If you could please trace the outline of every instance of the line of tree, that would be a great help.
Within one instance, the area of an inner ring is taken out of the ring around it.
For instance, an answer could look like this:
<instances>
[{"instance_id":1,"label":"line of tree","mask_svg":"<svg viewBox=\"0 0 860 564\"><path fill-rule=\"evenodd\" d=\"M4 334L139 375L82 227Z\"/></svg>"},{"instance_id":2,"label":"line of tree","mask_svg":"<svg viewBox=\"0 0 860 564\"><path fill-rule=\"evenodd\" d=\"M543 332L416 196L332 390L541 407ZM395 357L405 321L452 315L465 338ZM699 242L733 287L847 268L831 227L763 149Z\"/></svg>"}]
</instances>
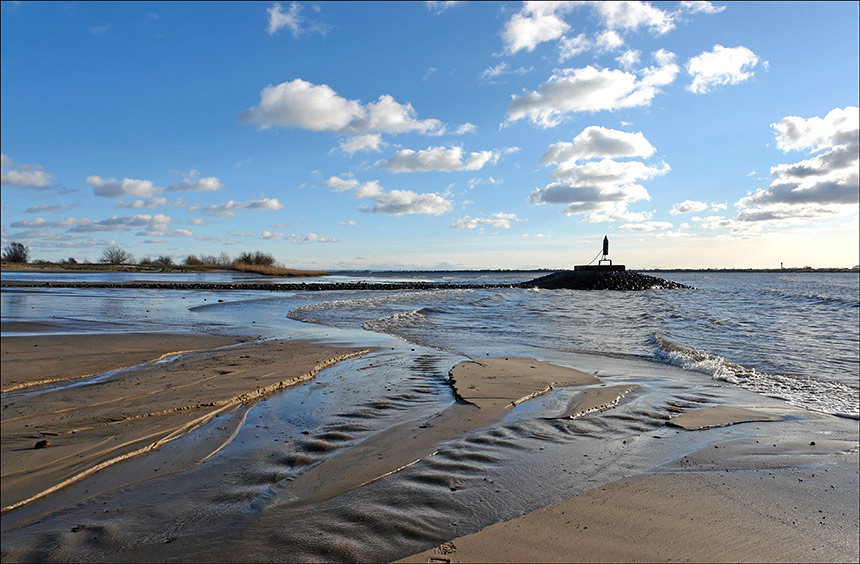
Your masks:
<instances>
[{"instance_id":1,"label":"line of tree","mask_svg":"<svg viewBox=\"0 0 860 564\"><path fill-rule=\"evenodd\" d=\"M259 251L240 253L234 261L225 251L218 256L210 255L188 255L181 263L186 266L215 266L226 267L236 264L271 267L276 265L276 259L270 254ZM104 249L99 262L112 265L135 264L135 258L133 254L117 246L113 246ZM30 249L19 242L12 242L4 248L1 261L13 263L25 263L29 262ZM173 258L164 254L156 258L145 258L140 260L138 264L142 266L153 266L168 267L176 265ZM78 264L73 257L59 262L61 264ZM45 263L48 261L35 261L39 263Z\"/></svg>"},{"instance_id":2,"label":"line of tree","mask_svg":"<svg viewBox=\"0 0 860 564\"><path fill-rule=\"evenodd\" d=\"M29 259L29 248L18 242L12 242L5 247L1 257L3 262L18 263L27 263Z\"/></svg>"}]
</instances>

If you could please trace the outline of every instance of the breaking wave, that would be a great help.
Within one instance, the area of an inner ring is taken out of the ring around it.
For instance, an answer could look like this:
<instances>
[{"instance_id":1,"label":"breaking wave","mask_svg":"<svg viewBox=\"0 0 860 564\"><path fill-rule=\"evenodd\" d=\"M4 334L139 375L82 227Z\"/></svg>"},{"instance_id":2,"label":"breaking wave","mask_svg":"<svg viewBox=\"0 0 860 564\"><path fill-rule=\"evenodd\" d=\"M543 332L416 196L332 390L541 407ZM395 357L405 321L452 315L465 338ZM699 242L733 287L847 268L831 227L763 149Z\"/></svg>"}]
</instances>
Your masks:
<instances>
[{"instance_id":1,"label":"breaking wave","mask_svg":"<svg viewBox=\"0 0 860 564\"><path fill-rule=\"evenodd\" d=\"M716 380L723 381L767 396L785 400L789 404L815 411L856 419L860 419L860 390L851 387L841 383L819 380L809 377L767 373L729 361L718 355L695 349L685 349L674 344L655 333L651 338L656 350L656 356L663 361L687 369L710 375Z\"/></svg>"}]
</instances>

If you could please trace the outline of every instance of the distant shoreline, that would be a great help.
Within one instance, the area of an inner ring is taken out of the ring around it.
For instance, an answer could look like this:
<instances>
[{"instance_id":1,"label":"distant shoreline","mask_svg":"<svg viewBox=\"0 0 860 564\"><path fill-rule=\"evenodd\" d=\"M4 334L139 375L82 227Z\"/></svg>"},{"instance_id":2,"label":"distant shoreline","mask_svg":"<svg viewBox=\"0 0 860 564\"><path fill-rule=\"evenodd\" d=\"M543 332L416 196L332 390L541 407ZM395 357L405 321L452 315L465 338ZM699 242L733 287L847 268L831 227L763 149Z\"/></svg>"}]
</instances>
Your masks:
<instances>
[{"instance_id":1,"label":"distant shoreline","mask_svg":"<svg viewBox=\"0 0 860 564\"><path fill-rule=\"evenodd\" d=\"M118 272L159 274L182 273L225 273L238 271L227 267L192 267L186 266L164 267L149 267L134 265L112 265L90 264L64 265L59 264L37 265L29 264L25 265L5 263L0 266L0 272L62 273L77 272ZM484 273L489 274L520 273L548 273L565 271L570 269L541 268L543 269L492 269L408 270L353 270L307 271L289 269L290 273L286 277L310 277L334 275L352 276L359 275L444 274L467 274ZM631 268L627 270L660 273L845 273L860 273L860 265L852 268L831 267L827 268L796 267L788 268ZM276 273L268 276L278 276Z\"/></svg>"}]
</instances>

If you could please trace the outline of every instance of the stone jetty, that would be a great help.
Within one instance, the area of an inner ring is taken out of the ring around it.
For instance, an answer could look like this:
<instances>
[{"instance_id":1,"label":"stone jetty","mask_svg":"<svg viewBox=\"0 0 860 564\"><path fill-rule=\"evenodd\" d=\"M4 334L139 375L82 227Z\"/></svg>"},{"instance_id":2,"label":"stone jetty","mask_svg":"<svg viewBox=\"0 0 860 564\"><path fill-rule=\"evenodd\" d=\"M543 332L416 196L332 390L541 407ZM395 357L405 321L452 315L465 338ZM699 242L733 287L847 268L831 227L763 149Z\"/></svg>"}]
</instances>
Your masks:
<instances>
[{"instance_id":1,"label":"stone jetty","mask_svg":"<svg viewBox=\"0 0 860 564\"><path fill-rule=\"evenodd\" d=\"M657 289L677 289L690 287L681 284L632 271L561 271L526 282L501 284L467 284L424 282L337 282L285 283L263 282L193 282L171 281L91 282L56 281L18 281L6 280L0 281L0 288L85 288L232 291L312 292L329 291L387 291L416 290L504 288L531 288L587 290L616 290L623 291Z\"/></svg>"}]
</instances>

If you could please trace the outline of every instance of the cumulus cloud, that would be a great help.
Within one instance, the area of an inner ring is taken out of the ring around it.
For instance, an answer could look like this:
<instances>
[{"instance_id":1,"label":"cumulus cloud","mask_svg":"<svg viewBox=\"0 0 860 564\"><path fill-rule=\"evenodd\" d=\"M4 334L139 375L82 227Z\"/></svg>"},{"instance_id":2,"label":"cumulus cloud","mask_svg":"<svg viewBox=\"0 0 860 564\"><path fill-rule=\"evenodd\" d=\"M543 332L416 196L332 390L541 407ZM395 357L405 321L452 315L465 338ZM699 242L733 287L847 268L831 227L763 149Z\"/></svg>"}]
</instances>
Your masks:
<instances>
[{"instance_id":1,"label":"cumulus cloud","mask_svg":"<svg viewBox=\"0 0 860 564\"><path fill-rule=\"evenodd\" d=\"M491 215L485 218L472 218L468 216L455 220L450 227L457 229L473 229L487 225L499 228L509 229L512 222L517 222L522 221L513 213L506 213L500 212Z\"/></svg>"},{"instance_id":2,"label":"cumulus cloud","mask_svg":"<svg viewBox=\"0 0 860 564\"><path fill-rule=\"evenodd\" d=\"M368 199L374 202L374 206L360 207L360 211L371 213L383 213L396 216L410 214L441 215L451 210L453 206L452 202L443 196L435 193L418 193L407 190L391 190L387 192L382 188L376 180L363 183L359 183L353 179L343 179L336 177L331 177L326 181L326 185L334 187L336 191L354 190L355 197L361 199Z\"/></svg>"},{"instance_id":3,"label":"cumulus cloud","mask_svg":"<svg viewBox=\"0 0 860 564\"><path fill-rule=\"evenodd\" d=\"M614 30L607 29L597 35L594 43L599 51L613 51L619 49L624 43L624 41L620 34Z\"/></svg>"},{"instance_id":4,"label":"cumulus cloud","mask_svg":"<svg viewBox=\"0 0 860 564\"><path fill-rule=\"evenodd\" d=\"M321 236L314 233L309 233L305 235L292 234L284 238L292 244L326 243L334 243L341 242L341 239L327 236Z\"/></svg>"},{"instance_id":5,"label":"cumulus cloud","mask_svg":"<svg viewBox=\"0 0 860 564\"><path fill-rule=\"evenodd\" d=\"M646 221L642 222L623 224L618 227L619 231L649 232L661 229L670 229L674 226L669 222L653 221Z\"/></svg>"},{"instance_id":6,"label":"cumulus cloud","mask_svg":"<svg viewBox=\"0 0 860 564\"><path fill-rule=\"evenodd\" d=\"M571 37L561 37L559 40L559 62L563 62L593 48L594 44L583 34L579 34Z\"/></svg>"},{"instance_id":7,"label":"cumulus cloud","mask_svg":"<svg viewBox=\"0 0 860 564\"><path fill-rule=\"evenodd\" d=\"M336 176L332 176L323 183L327 186L333 188L335 192L341 192L352 189L359 185L359 182L353 178L341 178Z\"/></svg>"},{"instance_id":8,"label":"cumulus cloud","mask_svg":"<svg viewBox=\"0 0 860 564\"><path fill-rule=\"evenodd\" d=\"M488 150L470 153L467 157L461 147L450 147L438 146L416 151L405 149L399 151L381 166L392 172L447 171L474 171L479 170L489 163L496 163L501 152Z\"/></svg>"},{"instance_id":9,"label":"cumulus cloud","mask_svg":"<svg viewBox=\"0 0 860 564\"><path fill-rule=\"evenodd\" d=\"M81 204L75 203L71 203L69 204L44 204L31 207L25 210L25 213L60 212L79 206Z\"/></svg>"},{"instance_id":10,"label":"cumulus cloud","mask_svg":"<svg viewBox=\"0 0 860 564\"><path fill-rule=\"evenodd\" d=\"M702 229L712 230L728 228L735 226L735 220L721 216L712 215L703 217L693 216L691 220L700 224L697 226Z\"/></svg>"},{"instance_id":11,"label":"cumulus cloud","mask_svg":"<svg viewBox=\"0 0 860 564\"><path fill-rule=\"evenodd\" d=\"M700 0L685 0L679 3L678 10L681 13L701 13L712 14L719 13L725 10L725 6L717 6L708 1Z\"/></svg>"},{"instance_id":12,"label":"cumulus cloud","mask_svg":"<svg viewBox=\"0 0 860 564\"><path fill-rule=\"evenodd\" d=\"M437 136L445 132L445 127L439 120L433 119L418 120L411 104L401 104L389 95L381 95L376 102L363 104L357 100L349 100L340 96L327 84L315 85L300 78L275 85L267 85L260 93L260 101L258 105L247 110L240 116L243 121L254 123L265 129L275 126L298 128L313 131L326 131L346 135L365 135L371 133L388 133L392 134L412 132Z\"/></svg>"},{"instance_id":13,"label":"cumulus cloud","mask_svg":"<svg viewBox=\"0 0 860 564\"><path fill-rule=\"evenodd\" d=\"M87 218L68 218L57 223L56 227L68 227L67 231L73 233L127 231L133 228L144 228L137 235L164 235L173 221L170 217L163 214L150 215L145 213L132 216L113 216L109 218L95 221Z\"/></svg>"},{"instance_id":14,"label":"cumulus cloud","mask_svg":"<svg viewBox=\"0 0 860 564\"><path fill-rule=\"evenodd\" d=\"M513 100L508 109L507 123L527 118L541 128L555 127L569 114L576 112L592 112L631 107L647 106L660 91L660 87L670 84L677 76L679 68L674 62L675 54L660 49L652 55L656 65L641 69L635 73L616 69L599 69L589 65L583 68L561 69L536 90L513 96Z\"/></svg>"},{"instance_id":15,"label":"cumulus cloud","mask_svg":"<svg viewBox=\"0 0 860 564\"><path fill-rule=\"evenodd\" d=\"M650 199L648 192L638 181L645 180L667 173L671 168L664 161L652 166L637 160L618 161L614 158L645 157L651 156L656 150L641 133L630 133L591 125L575 137L573 143L563 142L552 145L539 162L544 165L557 165L551 176L557 180L541 189L534 190L529 196L529 201L534 204L567 204L566 214L585 214L585 220L591 222L620 220L641 221L648 219L651 214L628 212L627 207L629 203Z\"/></svg>"},{"instance_id":16,"label":"cumulus cloud","mask_svg":"<svg viewBox=\"0 0 860 564\"><path fill-rule=\"evenodd\" d=\"M824 118L814 117L807 119L795 116L788 116L771 126L776 132L777 146L784 151L808 149L813 153L839 145L848 144L856 140L858 124L860 120L860 114L857 106L850 106L845 108L836 108L830 111Z\"/></svg>"},{"instance_id":17,"label":"cumulus cloud","mask_svg":"<svg viewBox=\"0 0 860 564\"><path fill-rule=\"evenodd\" d=\"M510 55L523 50L531 52L541 43L558 40L560 62L594 48L605 51L617 49L623 45L627 34L644 31L654 36L661 36L675 28L678 22L687 20L691 15L700 13L713 14L723 10L725 6L716 6L706 1L681 2L672 10L664 10L649 2L633 1L589 2L570 2L552 1L536 2L526 1L518 12L514 13L505 24L501 36L505 53ZM571 26L565 19L568 14L579 7L591 10L590 19L596 20L597 30L594 36L589 38L584 34L568 37Z\"/></svg>"},{"instance_id":18,"label":"cumulus cloud","mask_svg":"<svg viewBox=\"0 0 860 564\"><path fill-rule=\"evenodd\" d=\"M429 10L433 13L437 15L442 13L448 9L462 3L457 0L426 0L425 4Z\"/></svg>"},{"instance_id":19,"label":"cumulus cloud","mask_svg":"<svg viewBox=\"0 0 860 564\"><path fill-rule=\"evenodd\" d=\"M808 149L815 155L797 162L773 166L770 170L773 180L767 188L757 190L740 199L735 205L741 208L737 220L743 222L807 220L834 214L856 212L860 194L860 127L857 107L835 108L823 118L815 117L806 119L790 115L774 125L778 146L785 151Z\"/></svg>"},{"instance_id":20,"label":"cumulus cloud","mask_svg":"<svg viewBox=\"0 0 860 564\"><path fill-rule=\"evenodd\" d=\"M574 161L603 157L616 158L641 157L646 158L651 156L656 150L647 140L641 132L632 133L610 129L599 126L588 126L570 142L561 142L551 145L538 162L543 165L558 164Z\"/></svg>"},{"instance_id":21,"label":"cumulus cloud","mask_svg":"<svg viewBox=\"0 0 860 564\"><path fill-rule=\"evenodd\" d=\"M614 30L636 30L644 28L657 35L663 35L675 27L671 14L663 11L646 2L624 1L614 1L612 2L595 2L591 4L601 17L607 28Z\"/></svg>"},{"instance_id":22,"label":"cumulus cloud","mask_svg":"<svg viewBox=\"0 0 860 564\"><path fill-rule=\"evenodd\" d=\"M703 202L690 200L686 200L682 202L674 204L669 213L672 215L676 215L686 213L695 213L705 211L710 206Z\"/></svg>"},{"instance_id":23,"label":"cumulus cloud","mask_svg":"<svg viewBox=\"0 0 860 564\"><path fill-rule=\"evenodd\" d=\"M147 200L142 200L140 199L128 202L120 200L115 203L115 207L121 209L153 209L166 206L168 204L168 200L162 197L158 197Z\"/></svg>"},{"instance_id":24,"label":"cumulus cloud","mask_svg":"<svg viewBox=\"0 0 860 564\"><path fill-rule=\"evenodd\" d=\"M267 9L268 21L267 31L269 35L273 35L281 29L286 28L290 31L294 38L311 33L320 33L324 36L332 27L314 20L309 20L301 14L302 6L297 2L292 2L286 12L280 3L276 3Z\"/></svg>"},{"instance_id":25,"label":"cumulus cloud","mask_svg":"<svg viewBox=\"0 0 860 564\"><path fill-rule=\"evenodd\" d=\"M5 154L0 154L0 183L4 186L12 186L24 188L31 188L42 189L50 187L52 182L53 176L42 169L41 165L37 164L23 164L16 167L14 161Z\"/></svg>"},{"instance_id":26,"label":"cumulus cloud","mask_svg":"<svg viewBox=\"0 0 860 564\"><path fill-rule=\"evenodd\" d=\"M193 170L191 177L183 179L182 181L172 184L167 187L168 191L194 192L203 191L216 191L221 189L223 185L217 177L211 177L197 178Z\"/></svg>"},{"instance_id":27,"label":"cumulus cloud","mask_svg":"<svg viewBox=\"0 0 860 564\"><path fill-rule=\"evenodd\" d=\"M236 212L242 210L277 210L281 209L285 206L275 198L265 198L258 200L253 200L242 202L238 202L231 200L223 204L207 206L201 210L203 214L214 217L230 217L235 216Z\"/></svg>"},{"instance_id":28,"label":"cumulus cloud","mask_svg":"<svg viewBox=\"0 0 860 564\"><path fill-rule=\"evenodd\" d=\"M95 175L87 177L86 182L92 186L96 196L115 198L120 197L141 197L150 198L156 196L164 189L155 187L151 181L125 178L119 181L114 178L107 180Z\"/></svg>"},{"instance_id":29,"label":"cumulus cloud","mask_svg":"<svg viewBox=\"0 0 860 564\"><path fill-rule=\"evenodd\" d=\"M505 50L509 55L521 50L532 51L538 44L560 38L570 27L561 16L575 7L575 3L561 2L525 2L520 12L516 13L507 21L501 34Z\"/></svg>"},{"instance_id":30,"label":"cumulus cloud","mask_svg":"<svg viewBox=\"0 0 860 564\"><path fill-rule=\"evenodd\" d=\"M340 150L351 155L357 152L380 152L383 144L381 135L377 133L361 135L344 139L339 143Z\"/></svg>"},{"instance_id":31,"label":"cumulus cloud","mask_svg":"<svg viewBox=\"0 0 860 564\"><path fill-rule=\"evenodd\" d=\"M693 77L691 82L685 89L697 94L704 94L712 91L715 87L729 84L734 85L751 78L754 74L753 69L759 64L759 57L749 49L743 46L728 48L716 44L712 51L703 53L690 59L685 66L687 73Z\"/></svg>"}]
</instances>

